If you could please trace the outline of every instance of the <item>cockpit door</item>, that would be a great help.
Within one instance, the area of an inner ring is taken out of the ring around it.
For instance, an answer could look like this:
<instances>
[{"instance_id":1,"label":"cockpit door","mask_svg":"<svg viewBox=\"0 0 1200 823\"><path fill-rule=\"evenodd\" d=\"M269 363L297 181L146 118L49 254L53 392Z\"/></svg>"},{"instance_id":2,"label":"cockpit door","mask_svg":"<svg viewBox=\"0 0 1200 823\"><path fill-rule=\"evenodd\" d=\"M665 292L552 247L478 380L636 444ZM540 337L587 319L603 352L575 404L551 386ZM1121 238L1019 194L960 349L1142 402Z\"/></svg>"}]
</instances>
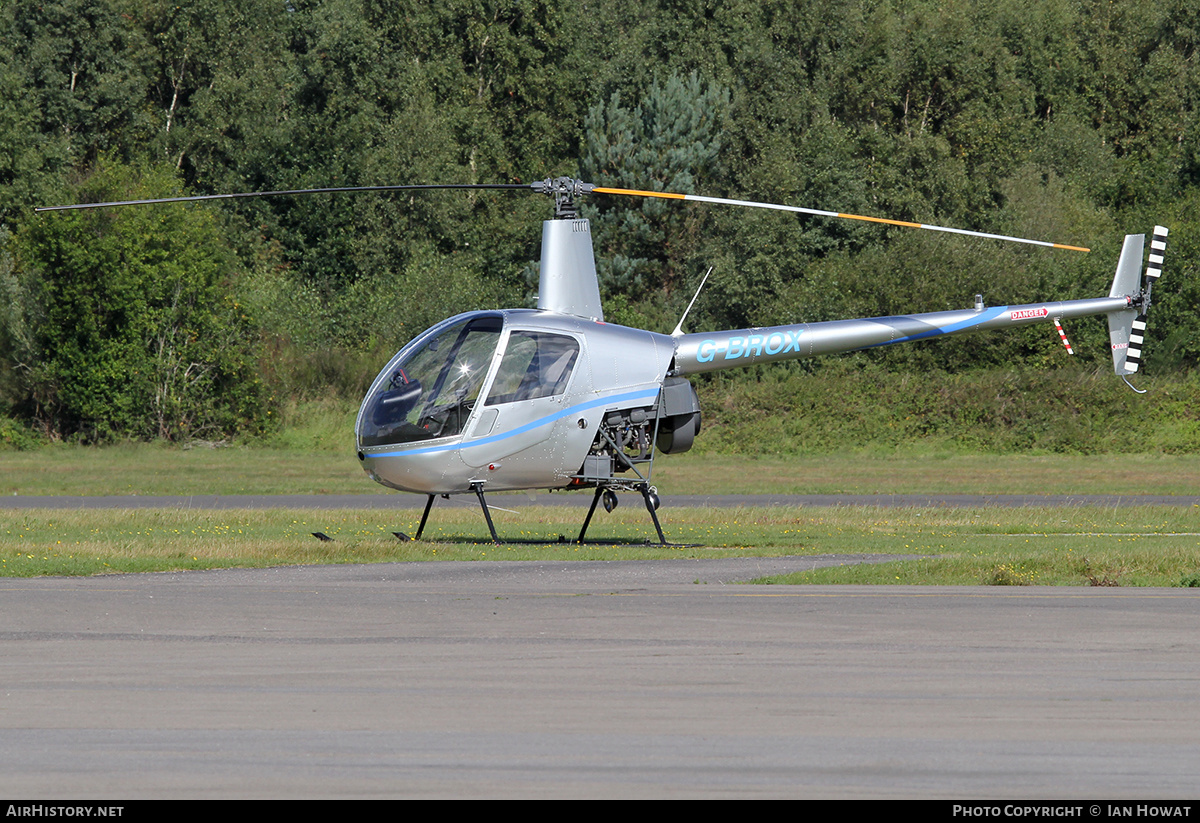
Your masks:
<instances>
[{"instance_id":1,"label":"cockpit door","mask_svg":"<svg viewBox=\"0 0 1200 823\"><path fill-rule=\"evenodd\" d=\"M583 354L580 341L570 335L547 331L514 329L509 333L506 345L477 421L464 444L464 458L468 464L477 467L530 450L524 457L552 462L561 445L563 427L574 424L567 419L577 377L582 368Z\"/></svg>"}]
</instances>

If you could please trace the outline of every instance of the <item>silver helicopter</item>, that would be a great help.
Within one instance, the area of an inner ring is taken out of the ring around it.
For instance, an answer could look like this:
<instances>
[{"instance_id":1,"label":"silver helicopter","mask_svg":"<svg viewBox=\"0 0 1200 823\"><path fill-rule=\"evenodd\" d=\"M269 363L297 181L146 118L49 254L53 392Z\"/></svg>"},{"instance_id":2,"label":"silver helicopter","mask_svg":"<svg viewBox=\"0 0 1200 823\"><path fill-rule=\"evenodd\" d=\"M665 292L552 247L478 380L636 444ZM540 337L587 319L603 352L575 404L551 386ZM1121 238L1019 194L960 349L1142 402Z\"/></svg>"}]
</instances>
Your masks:
<instances>
[{"instance_id":1,"label":"silver helicopter","mask_svg":"<svg viewBox=\"0 0 1200 823\"><path fill-rule=\"evenodd\" d=\"M473 311L451 317L415 337L396 354L374 380L360 408L355 428L357 457L368 477L389 488L428 496L414 539L420 540L436 496L475 494L494 542L500 543L485 494L499 491L594 489L594 496L576 541L582 544L598 503L611 512L618 502L617 492L639 492L662 544L668 544L656 513L661 502L651 481L655 453L676 454L688 451L702 428L699 398L687 376L716 370L858 350L969 332L1053 322L1070 352L1061 320L1096 315L1107 316L1114 371L1125 380L1138 370L1152 286L1161 274L1168 230L1156 225L1143 276L1144 235L1127 235L1107 297L987 308L979 295L971 309L684 334L686 311L671 335L605 323L588 220L579 218L576 202L585 194L652 197L779 210L831 218L851 219L1078 251L1089 249L1037 240L793 206L681 194L601 187L564 177L527 184L469 184L356 187L211 195L51 207L46 210L300 194L452 188L526 189L554 197L555 217L544 222L537 308Z\"/></svg>"}]
</instances>

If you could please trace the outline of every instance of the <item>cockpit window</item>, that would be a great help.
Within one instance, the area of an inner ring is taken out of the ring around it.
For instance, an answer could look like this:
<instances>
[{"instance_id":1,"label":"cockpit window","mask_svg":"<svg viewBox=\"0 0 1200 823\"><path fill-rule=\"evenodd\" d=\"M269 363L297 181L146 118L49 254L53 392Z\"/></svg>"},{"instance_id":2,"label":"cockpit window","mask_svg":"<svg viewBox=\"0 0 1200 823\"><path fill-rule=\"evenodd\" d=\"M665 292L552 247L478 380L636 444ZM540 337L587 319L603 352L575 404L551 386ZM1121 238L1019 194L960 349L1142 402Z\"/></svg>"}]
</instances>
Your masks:
<instances>
[{"instance_id":1,"label":"cockpit window","mask_svg":"<svg viewBox=\"0 0 1200 823\"><path fill-rule=\"evenodd\" d=\"M485 405L494 405L562 394L566 390L579 352L577 340L567 336L529 331L512 331Z\"/></svg>"},{"instance_id":2,"label":"cockpit window","mask_svg":"<svg viewBox=\"0 0 1200 823\"><path fill-rule=\"evenodd\" d=\"M389 365L390 378L379 384L364 413L361 425L360 439L363 446L398 444L460 434L474 406L498 342L502 324L500 316L473 318L449 327Z\"/></svg>"}]
</instances>

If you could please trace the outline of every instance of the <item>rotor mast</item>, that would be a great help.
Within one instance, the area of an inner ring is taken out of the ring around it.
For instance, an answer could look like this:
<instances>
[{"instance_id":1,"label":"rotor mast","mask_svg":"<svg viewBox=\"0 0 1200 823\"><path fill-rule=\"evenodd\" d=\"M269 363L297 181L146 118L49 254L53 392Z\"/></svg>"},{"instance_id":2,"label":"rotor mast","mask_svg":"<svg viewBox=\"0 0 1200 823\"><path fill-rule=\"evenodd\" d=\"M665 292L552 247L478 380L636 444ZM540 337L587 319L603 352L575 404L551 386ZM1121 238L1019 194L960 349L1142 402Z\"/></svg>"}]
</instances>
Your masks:
<instances>
[{"instance_id":1,"label":"rotor mast","mask_svg":"<svg viewBox=\"0 0 1200 823\"><path fill-rule=\"evenodd\" d=\"M555 203L555 219L543 221L542 250L539 277L538 310L604 321L589 221L579 217L576 198L591 191L592 185L567 177L561 177L530 184L533 190L553 196Z\"/></svg>"}]
</instances>

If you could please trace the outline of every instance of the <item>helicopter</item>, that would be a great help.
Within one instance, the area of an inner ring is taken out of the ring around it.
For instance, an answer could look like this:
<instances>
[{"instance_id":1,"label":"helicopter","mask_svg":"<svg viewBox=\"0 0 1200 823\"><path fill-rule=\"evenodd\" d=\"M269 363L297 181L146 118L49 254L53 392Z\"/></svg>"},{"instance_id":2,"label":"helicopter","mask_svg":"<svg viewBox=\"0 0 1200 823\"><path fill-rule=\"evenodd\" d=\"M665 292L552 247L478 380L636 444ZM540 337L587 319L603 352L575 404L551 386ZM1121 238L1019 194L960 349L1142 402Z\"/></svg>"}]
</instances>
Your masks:
<instances>
[{"instance_id":1,"label":"helicopter","mask_svg":"<svg viewBox=\"0 0 1200 823\"><path fill-rule=\"evenodd\" d=\"M669 545L657 515L661 501L651 481L655 455L688 452L701 431L702 415L698 394L688 377L709 371L860 350L970 332L1053 322L1068 352L1072 351L1061 321L1098 314L1107 316L1114 372L1129 384L1128 376L1138 372L1153 284L1160 278L1169 230L1155 226L1144 272L1145 235L1126 235L1108 296L989 308L978 294L972 308L910 315L851 319L696 333L681 331L692 301L671 335L605 323L589 221L579 215L578 200L586 195L649 197L768 209L829 218L856 220L1083 252L1086 248L1004 235L786 205L685 194L604 187L561 176L525 184L443 184L352 187L209 195L44 207L37 211L319 193L444 189L526 189L554 198L554 218L544 221L536 309L476 310L452 316L413 338L393 356L372 383L361 404L355 427L356 456L367 476L388 488L427 496L419 526L412 539L420 541L436 498L469 493L477 498L493 541L500 543L485 495L493 492L527 490L594 490L591 503L575 543L583 543L598 504L611 512L618 504L617 492L639 493L662 545Z\"/></svg>"}]
</instances>

